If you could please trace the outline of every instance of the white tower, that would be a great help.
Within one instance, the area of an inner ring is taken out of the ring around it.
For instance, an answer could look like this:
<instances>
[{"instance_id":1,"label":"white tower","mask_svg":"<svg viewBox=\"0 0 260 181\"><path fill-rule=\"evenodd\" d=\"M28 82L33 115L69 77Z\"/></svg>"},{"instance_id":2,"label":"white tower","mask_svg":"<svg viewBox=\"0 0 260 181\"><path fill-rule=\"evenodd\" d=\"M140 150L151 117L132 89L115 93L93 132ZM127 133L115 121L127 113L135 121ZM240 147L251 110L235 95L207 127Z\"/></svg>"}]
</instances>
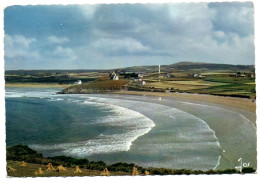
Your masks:
<instances>
[{"instance_id":1,"label":"white tower","mask_svg":"<svg viewBox=\"0 0 260 181\"><path fill-rule=\"evenodd\" d=\"M159 66L159 74L158 79L159 77L159 83L160 81L160 63Z\"/></svg>"}]
</instances>

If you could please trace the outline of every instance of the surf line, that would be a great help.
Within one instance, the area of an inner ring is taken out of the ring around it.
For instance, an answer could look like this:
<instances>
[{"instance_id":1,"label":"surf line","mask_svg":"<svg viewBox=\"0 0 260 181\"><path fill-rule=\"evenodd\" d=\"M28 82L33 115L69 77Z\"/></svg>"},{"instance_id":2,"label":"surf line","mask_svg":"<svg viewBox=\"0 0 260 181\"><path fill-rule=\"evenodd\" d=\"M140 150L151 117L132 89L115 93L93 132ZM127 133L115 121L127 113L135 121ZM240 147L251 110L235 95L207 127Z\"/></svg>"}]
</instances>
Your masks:
<instances>
[{"instance_id":1,"label":"surf line","mask_svg":"<svg viewBox=\"0 0 260 181\"><path fill-rule=\"evenodd\" d=\"M132 137L127 144L127 149L126 151L130 150L130 149L132 145L135 140L151 131L153 127L157 126L156 125L153 121L153 120L147 117L141 113L137 111L121 106L116 105L111 103L111 102L104 101L104 98L94 97L88 97L89 99L82 102L84 104L89 104L98 106L102 107L103 106L112 109L112 111L116 111L114 112L118 114L123 114L120 116L126 117L126 115L124 115L124 112L129 112L125 114L131 115L135 114L136 116L144 118L142 119L148 123L147 125L147 128L141 133ZM135 129L139 129L138 125ZM148 120L150 122L147 122ZM103 102L102 100L103 98Z\"/></svg>"},{"instance_id":2,"label":"surf line","mask_svg":"<svg viewBox=\"0 0 260 181\"><path fill-rule=\"evenodd\" d=\"M175 108L167 105L156 103L151 102L147 101L136 100L130 99L130 100L128 99L124 99L126 100L134 103L135 102L148 102L148 103L166 107L170 110L171 109L182 111L182 112L192 116L193 117L201 121L208 129L212 131L216 140L216 142L220 150L223 152L223 150L219 142L219 140L217 136L216 135L215 131L212 129L210 127L203 119L199 118L198 117L194 115L184 111L180 109ZM102 96L100 97L95 97L93 98L97 101L101 101L102 103L107 102L107 99L114 100L120 100L120 98L116 97L118 98L109 98ZM215 167L213 168L215 169L219 166L221 157L221 154L218 159L218 161ZM170 117L174 119L176 118L173 116L168 116ZM161 114L165 114L163 113L158 113ZM114 105L116 104L111 104ZM99 99L100 98L102 99Z\"/></svg>"},{"instance_id":3,"label":"surf line","mask_svg":"<svg viewBox=\"0 0 260 181\"><path fill-rule=\"evenodd\" d=\"M247 118L243 115L239 113L232 110L220 107L209 105L200 104L196 103L185 102L179 101L175 101L177 102L184 103L182 104L187 104L196 105L209 107L221 109L229 111L234 113L240 116L250 123L250 125L251 123L256 130L256 126Z\"/></svg>"}]
</instances>

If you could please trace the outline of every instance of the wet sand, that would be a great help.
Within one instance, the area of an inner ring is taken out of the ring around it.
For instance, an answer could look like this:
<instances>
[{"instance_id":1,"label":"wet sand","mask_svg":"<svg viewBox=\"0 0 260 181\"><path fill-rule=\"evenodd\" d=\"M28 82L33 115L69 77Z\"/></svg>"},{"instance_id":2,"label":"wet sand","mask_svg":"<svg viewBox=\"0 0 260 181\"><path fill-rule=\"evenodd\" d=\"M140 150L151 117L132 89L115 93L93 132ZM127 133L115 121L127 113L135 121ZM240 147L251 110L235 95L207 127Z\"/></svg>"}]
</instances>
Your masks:
<instances>
[{"instance_id":1,"label":"wet sand","mask_svg":"<svg viewBox=\"0 0 260 181\"><path fill-rule=\"evenodd\" d=\"M250 166L256 168L257 164L256 159L256 129L255 122L256 124L255 104L246 99L222 97L217 96L203 95L176 94L168 95L158 93L152 94L147 94L138 92L134 95L126 95L128 92L122 92L119 94L110 95L110 98L133 100L148 102L165 105L184 111L197 117L205 121L214 132L219 141L222 151L219 164L216 169L232 169L239 165L238 159L242 158L245 163L250 162ZM239 104L249 105L243 109L238 109L242 106Z\"/></svg>"},{"instance_id":2,"label":"wet sand","mask_svg":"<svg viewBox=\"0 0 260 181\"><path fill-rule=\"evenodd\" d=\"M131 100L159 104L164 105L184 111L197 117L205 121L214 132L219 141L222 151L219 164L216 169L233 169L234 167L239 165L238 159L243 157L243 162L250 162L250 166L256 168L256 103L254 103L249 99L229 97L214 96L210 95L177 93L167 94L163 93L143 92L125 91L122 91L111 94L100 94L99 97L104 97L113 98L121 100ZM149 138L149 133L145 136ZM158 110L150 110L155 112ZM138 140L142 138L141 136Z\"/></svg>"}]
</instances>

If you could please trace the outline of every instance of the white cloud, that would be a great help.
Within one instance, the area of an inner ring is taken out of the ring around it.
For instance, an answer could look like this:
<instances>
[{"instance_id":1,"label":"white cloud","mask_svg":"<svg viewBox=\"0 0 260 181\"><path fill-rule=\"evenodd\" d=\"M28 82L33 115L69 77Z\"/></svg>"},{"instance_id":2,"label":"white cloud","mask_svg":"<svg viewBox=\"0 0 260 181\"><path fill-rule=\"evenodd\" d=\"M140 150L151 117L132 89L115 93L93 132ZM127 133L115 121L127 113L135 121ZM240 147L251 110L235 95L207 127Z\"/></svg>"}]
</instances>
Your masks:
<instances>
[{"instance_id":1,"label":"white cloud","mask_svg":"<svg viewBox=\"0 0 260 181\"><path fill-rule=\"evenodd\" d=\"M236 2L234 3L217 4L212 5L210 9L214 9L216 11L216 15L213 20L213 24L214 24L216 29L223 31L227 33L229 32L236 33L243 36L247 36L254 33L254 10L252 2L249 2L246 4Z\"/></svg>"},{"instance_id":2,"label":"white cloud","mask_svg":"<svg viewBox=\"0 0 260 181\"><path fill-rule=\"evenodd\" d=\"M29 48L30 44L37 41L35 40L37 39L31 38L25 38L24 36L18 35L11 36L7 34L5 36L5 41L6 45L11 47L12 46L27 48Z\"/></svg>"},{"instance_id":3,"label":"white cloud","mask_svg":"<svg viewBox=\"0 0 260 181\"><path fill-rule=\"evenodd\" d=\"M216 13L217 12L213 9L209 9L207 3L181 3L177 4L169 4L168 9L169 15L171 19L181 19L181 20L186 22L190 22L193 20L197 20L201 19L206 20L212 19L215 17Z\"/></svg>"},{"instance_id":4,"label":"white cloud","mask_svg":"<svg viewBox=\"0 0 260 181\"><path fill-rule=\"evenodd\" d=\"M93 43L92 47L96 49L101 51L105 51L107 53L136 53L145 52L150 50L150 47L144 45L140 42L132 38L116 39L111 39L108 38L104 39L100 39L97 41Z\"/></svg>"},{"instance_id":5,"label":"white cloud","mask_svg":"<svg viewBox=\"0 0 260 181\"><path fill-rule=\"evenodd\" d=\"M225 37L225 33L222 31L217 31L213 32L214 35L219 38L224 38Z\"/></svg>"},{"instance_id":6,"label":"white cloud","mask_svg":"<svg viewBox=\"0 0 260 181\"><path fill-rule=\"evenodd\" d=\"M53 51L51 54L52 57L55 58L63 60L71 60L69 61L77 59L77 57L73 50L70 48L64 48L60 46L57 46Z\"/></svg>"},{"instance_id":7,"label":"white cloud","mask_svg":"<svg viewBox=\"0 0 260 181\"><path fill-rule=\"evenodd\" d=\"M199 61L216 63L250 64L254 63L254 31L253 9L244 4L230 3L230 5L223 3L179 3L174 3L170 4L144 4L129 5L127 4L117 5L86 5L76 6L77 10L76 15L81 14L78 16L71 16L69 22L76 26L67 26L60 35L52 36L57 30L50 26L43 36L44 38L35 39L17 35L13 36L5 35L5 55L10 59L20 61L19 57L30 58L38 58L39 62L38 66L58 67L69 68L73 67L82 68L100 68L141 65L162 64L168 64L180 61Z\"/></svg>"},{"instance_id":8,"label":"white cloud","mask_svg":"<svg viewBox=\"0 0 260 181\"><path fill-rule=\"evenodd\" d=\"M49 36L48 39L49 43L58 44L60 44L65 43L70 41L68 38L64 37Z\"/></svg>"},{"instance_id":9,"label":"white cloud","mask_svg":"<svg viewBox=\"0 0 260 181\"><path fill-rule=\"evenodd\" d=\"M5 46L4 47L5 52L5 56L9 58L21 57L24 58L37 58L40 56L38 52L37 51L33 51L31 46L33 42L36 42L36 39L32 38L27 38L23 36L19 35L9 36L11 35L5 34L4 41Z\"/></svg>"},{"instance_id":10,"label":"white cloud","mask_svg":"<svg viewBox=\"0 0 260 181\"><path fill-rule=\"evenodd\" d=\"M97 9L99 5L97 4L94 4L90 5L82 5L78 6L80 10L84 17L88 20L93 18L95 14L96 10Z\"/></svg>"}]
</instances>

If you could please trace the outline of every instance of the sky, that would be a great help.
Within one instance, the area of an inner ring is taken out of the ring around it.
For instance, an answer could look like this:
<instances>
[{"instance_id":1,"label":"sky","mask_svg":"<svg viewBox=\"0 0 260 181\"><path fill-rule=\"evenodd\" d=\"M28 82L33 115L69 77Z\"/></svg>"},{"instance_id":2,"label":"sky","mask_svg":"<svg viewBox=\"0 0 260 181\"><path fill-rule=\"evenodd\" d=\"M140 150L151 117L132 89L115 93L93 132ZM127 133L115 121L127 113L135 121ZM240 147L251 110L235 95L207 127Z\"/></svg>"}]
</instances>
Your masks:
<instances>
[{"instance_id":1,"label":"sky","mask_svg":"<svg viewBox=\"0 0 260 181\"><path fill-rule=\"evenodd\" d=\"M8 6L4 12L4 52L5 70L26 69L109 69L145 65L171 64L183 61L251 65L255 64L254 29L254 8L251 2L233 2L205 3L179 3L157 4L105 4L83 5L46 5Z\"/></svg>"}]
</instances>

